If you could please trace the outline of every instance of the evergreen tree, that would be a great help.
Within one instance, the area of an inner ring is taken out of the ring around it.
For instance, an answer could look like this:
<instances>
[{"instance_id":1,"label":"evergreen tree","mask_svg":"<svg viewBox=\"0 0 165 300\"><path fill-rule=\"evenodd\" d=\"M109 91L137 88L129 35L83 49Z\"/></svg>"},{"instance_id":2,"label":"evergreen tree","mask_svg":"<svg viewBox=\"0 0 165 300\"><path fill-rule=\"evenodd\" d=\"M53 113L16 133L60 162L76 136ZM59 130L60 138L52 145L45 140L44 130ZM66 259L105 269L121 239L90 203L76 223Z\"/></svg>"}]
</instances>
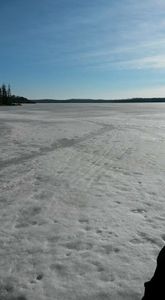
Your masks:
<instances>
[{"instance_id":1,"label":"evergreen tree","mask_svg":"<svg viewBox=\"0 0 165 300\"><path fill-rule=\"evenodd\" d=\"M5 83L4 85L3 83L0 89L0 104L3 105L10 105L12 104L12 100L10 87L9 85L7 90Z\"/></svg>"},{"instance_id":2,"label":"evergreen tree","mask_svg":"<svg viewBox=\"0 0 165 300\"><path fill-rule=\"evenodd\" d=\"M7 97L6 85L4 83L2 86L2 97L5 98Z\"/></svg>"},{"instance_id":3,"label":"evergreen tree","mask_svg":"<svg viewBox=\"0 0 165 300\"><path fill-rule=\"evenodd\" d=\"M9 84L8 86L7 93L7 97L10 98L11 96L11 89Z\"/></svg>"}]
</instances>

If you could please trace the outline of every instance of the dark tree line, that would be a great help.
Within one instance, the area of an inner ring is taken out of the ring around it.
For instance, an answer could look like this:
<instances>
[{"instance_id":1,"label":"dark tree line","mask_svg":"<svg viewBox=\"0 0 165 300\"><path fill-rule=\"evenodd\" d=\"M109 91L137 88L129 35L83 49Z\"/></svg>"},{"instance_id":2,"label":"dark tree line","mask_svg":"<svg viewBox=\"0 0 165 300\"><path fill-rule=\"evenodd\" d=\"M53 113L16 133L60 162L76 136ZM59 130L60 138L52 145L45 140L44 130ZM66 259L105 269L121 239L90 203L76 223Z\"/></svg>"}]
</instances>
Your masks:
<instances>
[{"instance_id":1,"label":"dark tree line","mask_svg":"<svg viewBox=\"0 0 165 300\"><path fill-rule=\"evenodd\" d=\"M7 85L3 84L0 87L0 105L21 105L21 103L26 103L28 100L26 98L18 96L13 95L11 92L11 90L10 85L6 86Z\"/></svg>"}]
</instances>

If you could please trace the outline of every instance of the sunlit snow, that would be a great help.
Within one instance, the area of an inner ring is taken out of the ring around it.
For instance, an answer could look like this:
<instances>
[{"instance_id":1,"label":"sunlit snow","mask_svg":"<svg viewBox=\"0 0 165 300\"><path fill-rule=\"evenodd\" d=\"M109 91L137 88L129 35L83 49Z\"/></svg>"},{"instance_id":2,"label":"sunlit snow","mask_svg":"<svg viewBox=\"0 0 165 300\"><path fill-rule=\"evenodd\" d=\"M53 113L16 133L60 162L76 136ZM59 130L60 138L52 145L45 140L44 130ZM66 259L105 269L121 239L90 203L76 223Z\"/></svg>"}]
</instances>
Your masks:
<instances>
[{"instance_id":1,"label":"sunlit snow","mask_svg":"<svg viewBox=\"0 0 165 300\"><path fill-rule=\"evenodd\" d=\"M165 238L165 198L165 104L53 104L35 104L18 107L6 107L0 109L0 299L49 300L140 300L144 291L144 283L153 275L157 255L164 244Z\"/></svg>"}]
</instances>

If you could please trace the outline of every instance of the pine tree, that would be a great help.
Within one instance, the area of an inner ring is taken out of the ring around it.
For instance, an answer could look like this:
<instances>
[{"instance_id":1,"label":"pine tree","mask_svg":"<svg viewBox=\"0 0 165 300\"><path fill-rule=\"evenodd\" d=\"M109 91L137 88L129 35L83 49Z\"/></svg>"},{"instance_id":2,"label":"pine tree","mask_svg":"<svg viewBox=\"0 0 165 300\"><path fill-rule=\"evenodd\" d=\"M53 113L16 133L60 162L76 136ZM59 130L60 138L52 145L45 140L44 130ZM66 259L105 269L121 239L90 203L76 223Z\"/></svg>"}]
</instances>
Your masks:
<instances>
[{"instance_id":1,"label":"pine tree","mask_svg":"<svg viewBox=\"0 0 165 300\"><path fill-rule=\"evenodd\" d=\"M11 91L10 84L8 84L7 95L8 98L12 97L11 96Z\"/></svg>"},{"instance_id":2,"label":"pine tree","mask_svg":"<svg viewBox=\"0 0 165 300\"><path fill-rule=\"evenodd\" d=\"M3 83L0 89L1 90L0 95L0 104L3 105L11 105L12 103L11 92L10 87L9 85L7 90L5 83L4 85Z\"/></svg>"},{"instance_id":3,"label":"pine tree","mask_svg":"<svg viewBox=\"0 0 165 300\"><path fill-rule=\"evenodd\" d=\"M4 84L2 84L2 97L5 98L7 97L6 85Z\"/></svg>"}]
</instances>

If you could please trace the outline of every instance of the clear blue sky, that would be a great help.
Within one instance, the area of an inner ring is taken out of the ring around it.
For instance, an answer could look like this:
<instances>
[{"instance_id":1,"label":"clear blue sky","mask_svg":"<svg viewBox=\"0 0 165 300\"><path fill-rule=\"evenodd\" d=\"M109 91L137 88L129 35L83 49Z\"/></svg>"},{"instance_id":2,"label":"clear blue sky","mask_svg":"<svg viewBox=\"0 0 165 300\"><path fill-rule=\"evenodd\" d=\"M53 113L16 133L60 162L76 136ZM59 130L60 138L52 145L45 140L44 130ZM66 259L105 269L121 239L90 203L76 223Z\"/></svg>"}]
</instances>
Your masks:
<instances>
[{"instance_id":1,"label":"clear blue sky","mask_svg":"<svg viewBox=\"0 0 165 300\"><path fill-rule=\"evenodd\" d=\"M0 0L0 83L10 83L14 93L34 99L41 98L54 98L59 99L72 98L103 98L107 99L142 96L165 96L165 0L159 0L33 0Z\"/></svg>"}]
</instances>

